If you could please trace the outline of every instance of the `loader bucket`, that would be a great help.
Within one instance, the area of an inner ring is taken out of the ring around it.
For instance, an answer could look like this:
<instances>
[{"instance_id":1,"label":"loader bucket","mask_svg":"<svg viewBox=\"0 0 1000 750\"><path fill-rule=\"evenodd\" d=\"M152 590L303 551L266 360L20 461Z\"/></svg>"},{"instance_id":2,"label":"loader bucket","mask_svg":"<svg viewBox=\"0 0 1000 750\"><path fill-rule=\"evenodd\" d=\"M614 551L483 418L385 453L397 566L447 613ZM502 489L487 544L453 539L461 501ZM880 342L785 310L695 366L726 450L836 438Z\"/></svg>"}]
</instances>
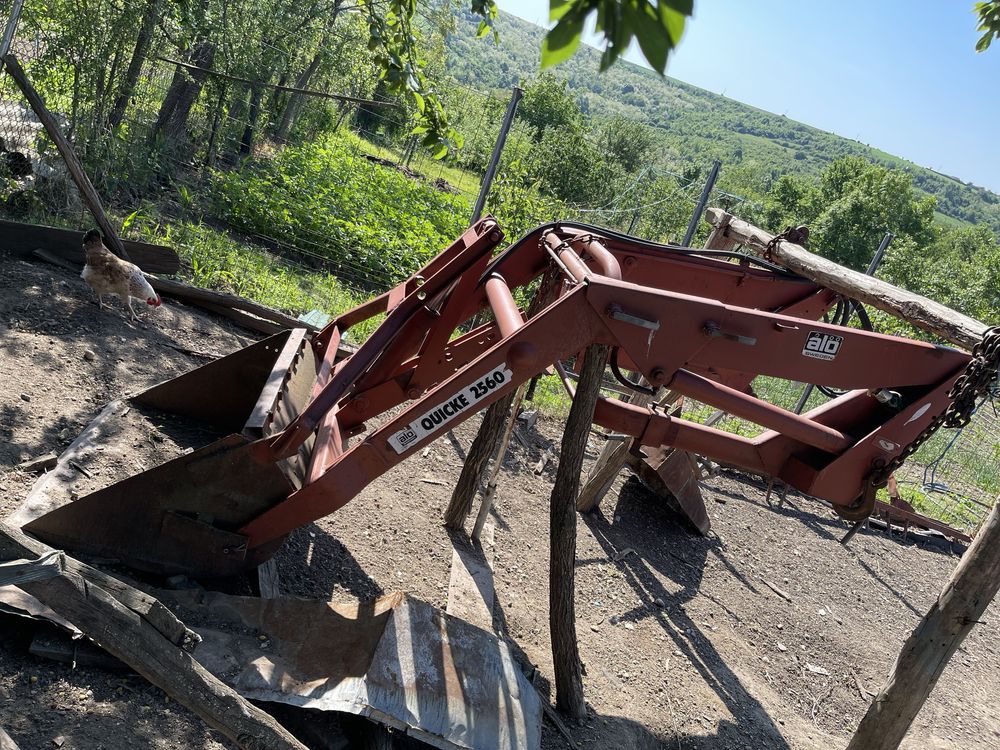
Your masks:
<instances>
[{"instance_id":1,"label":"loader bucket","mask_svg":"<svg viewBox=\"0 0 1000 750\"><path fill-rule=\"evenodd\" d=\"M264 510L281 501L302 485L312 450L313 439L306 441L294 455L276 462L260 463L250 456L251 443L283 429L309 400L316 378L316 360L304 329L285 331L107 407L63 455L55 470L41 478L13 520L42 541L80 553L113 559L150 572L211 577L233 575L267 558L280 546L281 538L248 554L246 539L236 531ZM150 446L157 458L173 451L164 462L145 468ZM123 465L138 473L122 471Z\"/></svg>"}]
</instances>

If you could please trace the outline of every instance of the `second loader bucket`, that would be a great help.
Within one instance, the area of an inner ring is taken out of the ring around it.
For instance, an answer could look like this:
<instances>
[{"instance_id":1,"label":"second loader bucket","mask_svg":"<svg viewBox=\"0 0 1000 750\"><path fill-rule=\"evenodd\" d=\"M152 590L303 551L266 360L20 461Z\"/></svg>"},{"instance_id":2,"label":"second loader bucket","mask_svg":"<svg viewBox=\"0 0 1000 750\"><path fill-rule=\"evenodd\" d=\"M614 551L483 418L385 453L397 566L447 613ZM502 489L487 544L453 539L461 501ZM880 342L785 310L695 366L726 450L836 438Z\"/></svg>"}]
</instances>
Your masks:
<instances>
[{"instance_id":1,"label":"second loader bucket","mask_svg":"<svg viewBox=\"0 0 1000 750\"><path fill-rule=\"evenodd\" d=\"M253 551L254 559L248 559L246 538L236 531L264 510L281 501L302 485L314 442L308 439L294 456L272 463L259 463L249 455L252 442L281 430L308 401L316 379L316 359L303 328L278 334L107 407L61 457L56 469L40 479L12 521L43 541L76 552L116 560L149 572L211 577L233 575L271 556L282 540Z\"/></svg>"}]
</instances>

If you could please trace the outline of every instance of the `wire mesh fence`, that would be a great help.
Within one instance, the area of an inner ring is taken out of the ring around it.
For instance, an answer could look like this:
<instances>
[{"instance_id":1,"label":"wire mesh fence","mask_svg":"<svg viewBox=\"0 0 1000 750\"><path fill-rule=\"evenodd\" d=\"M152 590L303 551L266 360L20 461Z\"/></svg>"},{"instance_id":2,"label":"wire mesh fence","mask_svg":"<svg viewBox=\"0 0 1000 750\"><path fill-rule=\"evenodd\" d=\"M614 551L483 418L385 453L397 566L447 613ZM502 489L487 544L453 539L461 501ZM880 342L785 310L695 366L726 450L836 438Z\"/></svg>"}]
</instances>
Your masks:
<instances>
[{"instance_id":1,"label":"wire mesh fence","mask_svg":"<svg viewBox=\"0 0 1000 750\"><path fill-rule=\"evenodd\" d=\"M340 2L307 6L280 0L268 4L203 0L177 5L155 0L97 0L84 6L27 0L12 48L77 153L124 236L170 244L181 252L187 279L300 313L316 307L333 314L405 277L466 228L511 92L479 91L445 80L438 91L465 147L443 160L433 159L420 147L411 106L389 96L365 50L368 31L363 19ZM628 137L612 138L611 124L547 131L523 113L509 133L487 206L512 238L553 219L577 220L660 242L681 241L709 173L710 164L681 167L648 154L627 153ZM94 223L49 136L8 74L0 82L0 216L17 220L89 229ZM899 473L904 495L917 509L964 529L973 529L1000 487L996 469L1000 420L987 404L964 431L941 431ZM759 397L790 410L798 405L805 385L760 377L751 385ZM760 429L703 405L688 404L687 416L746 436ZM714 187L709 202L739 213L759 210L739 196ZM816 390L802 406L806 411L826 398Z\"/></svg>"}]
</instances>

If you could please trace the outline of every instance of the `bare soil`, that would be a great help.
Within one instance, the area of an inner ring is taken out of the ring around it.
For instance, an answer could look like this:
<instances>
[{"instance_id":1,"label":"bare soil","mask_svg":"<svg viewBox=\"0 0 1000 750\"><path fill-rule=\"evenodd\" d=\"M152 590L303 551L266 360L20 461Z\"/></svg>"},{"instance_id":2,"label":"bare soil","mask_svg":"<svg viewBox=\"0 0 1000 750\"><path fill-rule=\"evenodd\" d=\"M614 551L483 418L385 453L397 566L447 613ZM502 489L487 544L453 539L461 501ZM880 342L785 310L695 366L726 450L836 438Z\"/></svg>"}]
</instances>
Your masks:
<instances>
[{"instance_id":1,"label":"bare soil","mask_svg":"<svg viewBox=\"0 0 1000 750\"><path fill-rule=\"evenodd\" d=\"M697 538L663 502L623 473L597 513L579 517L576 612L590 714L570 731L581 748L831 748L844 747L903 643L959 560L947 549L874 531L859 533L846 549L837 542L848 527L818 504L792 495L781 509L766 504L764 486L745 476L724 473L704 486L715 534ZM181 349L222 355L253 340L229 323L170 301L132 326L119 314L100 310L81 280L61 270L0 257L4 272L0 285L0 515L5 516L18 505L36 478L14 468L22 460L63 449L107 402L205 362ZM294 532L278 555L281 583L289 595L344 599L403 589L442 608L446 605L452 542L440 519L478 422L476 418L381 478L336 514ZM25 750L56 747L104 750L231 747L196 717L135 675L59 665L27 654L32 623L0 615L0 723ZM556 462L539 477L532 470L544 446L560 440L561 423L543 418L529 436L530 450L513 442L493 513L497 603L494 623L538 669L540 689L547 691L552 678L547 619L548 500ZM995 604L956 655L903 744L909 748L1000 748L1000 630ZM187 447L151 438L155 426L136 415L134 443L144 461ZM543 747L565 748L567 741L546 721ZM104 474L121 470L110 462L97 468ZM600 448L595 437L588 458Z\"/></svg>"}]
</instances>

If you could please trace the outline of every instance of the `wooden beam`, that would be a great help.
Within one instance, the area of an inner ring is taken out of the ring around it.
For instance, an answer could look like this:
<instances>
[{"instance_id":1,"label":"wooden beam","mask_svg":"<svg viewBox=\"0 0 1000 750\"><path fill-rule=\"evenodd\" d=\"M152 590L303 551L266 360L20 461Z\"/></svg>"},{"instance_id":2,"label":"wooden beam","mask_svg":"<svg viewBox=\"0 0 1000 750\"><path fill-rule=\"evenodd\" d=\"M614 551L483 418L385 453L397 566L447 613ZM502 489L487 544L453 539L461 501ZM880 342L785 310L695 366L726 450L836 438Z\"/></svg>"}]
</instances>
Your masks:
<instances>
[{"instance_id":1,"label":"wooden beam","mask_svg":"<svg viewBox=\"0 0 1000 750\"><path fill-rule=\"evenodd\" d=\"M82 246L83 231L9 221L0 219L0 234L4 239L4 247L20 257L29 258L36 249L42 248L59 257L83 267L85 256ZM124 240L124 245L131 261L147 273L174 275L180 270L180 261L176 252L169 247L138 241Z\"/></svg>"},{"instance_id":2,"label":"wooden beam","mask_svg":"<svg viewBox=\"0 0 1000 750\"><path fill-rule=\"evenodd\" d=\"M549 619L556 691L556 706L577 721L587 716L583 693L582 673L576 634L574 595L575 589L576 535L576 501L579 493L581 469L610 348L605 344L593 344L588 347L580 371L580 375L562 439L556 479L550 498L550 552Z\"/></svg>"},{"instance_id":3,"label":"wooden beam","mask_svg":"<svg viewBox=\"0 0 1000 750\"><path fill-rule=\"evenodd\" d=\"M70 143L65 137L41 97L28 78L26 73L13 53L8 53L3 59L8 73L22 92L63 159L84 200L105 237L105 241L115 253L126 260L130 257L117 232L107 217L98 194Z\"/></svg>"},{"instance_id":4,"label":"wooden beam","mask_svg":"<svg viewBox=\"0 0 1000 750\"><path fill-rule=\"evenodd\" d=\"M99 645L198 715L239 747L249 750L307 750L304 746L268 714L250 703L202 667L187 651L171 642L143 616L128 607L118 598L125 593L132 598L148 597L119 581L116 596L94 580L106 581L107 577L95 570L97 578L81 576L82 569L87 567L67 556L64 574L46 580L20 584L20 588L75 625ZM51 549L8 526L0 523L0 560L49 553Z\"/></svg>"},{"instance_id":5,"label":"wooden beam","mask_svg":"<svg viewBox=\"0 0 1000 750\"><path fill-rule=\"evenodd\" d=\"M158 293L210 311L233 320L245 328L270 335L291 328L304 328L316 333L319 329L315 326L299 320L291 316L242 297L192 286L181 282L147 275L147 279ZM80 265L42 249L36 249L33 255L45 261L75 272L80 270ZM355 346L342 342L338 349L338 358L349 356L357 350Z\"/></svg>"},{"instance_id":6,"label":"wooden beam","mask_svg":"<svg viewBox=\"0 0 1000 750\"><path fill-rule=\"evenodd\" d=\"M791 271L816 282L838 293L889 313L921 329L963 348L970 350L981 341L986 325L932 300L857 271L845 267L808 251L799 245L780 240L770 253L772 259ZM725 237L751 248L757 253L764 254L772 235L718 208L708 208L705 219L714 226L729 222L724 231Z\"/></svg>"},{"instance_id":7,"label":"wooden beam","mask_svg":"<svg viewBox=\"0 0 1000 750\"><path fill-rule=\"evenodd\" d=\"M467 542L452 535L453 553L449 582L446 612L489 632L493 632L493 612L495 597L495 588L492 566L494 526L488 523L484 530L485 540L478 545L467 546Z\"/></svg>"},{"instance_id":8,"label":"wooden beam","mask_svg":"<svg viewBox=\"0 0 1000 750\"><path fill-rule=\"evenodd\" d=\"M847 750L896 750L954 653L981 618L1000 588L1000 503L997 503L935 602L904 644L890 675L863 718Z\"/></svg>"}]
</instances>

